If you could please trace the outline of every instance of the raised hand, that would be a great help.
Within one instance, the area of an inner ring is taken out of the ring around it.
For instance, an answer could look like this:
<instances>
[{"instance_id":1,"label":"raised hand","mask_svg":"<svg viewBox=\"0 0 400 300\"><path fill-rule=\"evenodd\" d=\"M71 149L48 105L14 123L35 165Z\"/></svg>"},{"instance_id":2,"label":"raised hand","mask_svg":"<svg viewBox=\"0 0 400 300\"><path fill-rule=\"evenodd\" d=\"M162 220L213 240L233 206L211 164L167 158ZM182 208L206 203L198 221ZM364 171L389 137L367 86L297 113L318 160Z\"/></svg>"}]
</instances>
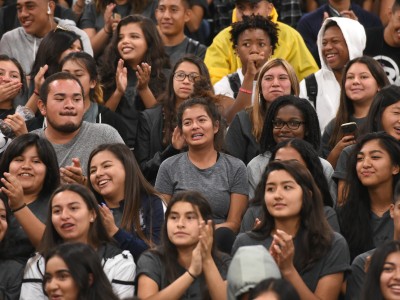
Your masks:
<instances>
[{"instance_id":1,"label":"raised hand","mask_svg":"<svg viewBox=\"0 0 400 300\"><path fill-rule=\"evenodd\" d=\"M102 219L105 227L109 236L111 237L115 235L119 229L116 225L115 222L114 217L111 210L109 209L105 203L103 203L99 206L100 216Z\"/></svg>"},{"instance_id":2,"label":"raised hand","mask_svg":"<svg viewBox=\"0 0 400 300\"><path fill-rule=\"evenodd\" d=\"M78 158L74 158L72 159L72 163L70 166L66 166L65 168L61 167L60 170L60 175L62 183L66 183L69 184L74 183L85 184L86 182L86 178L83 174L82 169L80 162Z\"/></svg>"},{"instance_id":3,"label":"raised hand","mask_svg":"<svg viewBox=\"0 0 400 300\"><path fill-rule=\"evenodd\" d=\"M137 69L136 74L138 81L137 88L138 90L142 90L147 88L150 80L151 71L151 67L149 64L145 63L142 63L137 65Z\"/></svg>"},{"instance_id":4,"label":"raised hand","mask_svg":"<svg viewBox=\"0 0 400 300\"><path fill-rule=\"evenodd\" d=\"M294 269L293 260L295 250L294 248L293 237L285 232L281 230L277 230L273 237L273 241L269 249L270 253L276 262L279 268L283 274L287 271Z\"/></svg>"},{"instance_id":5,"label":"raised hand","mask_svg":"<svg viewBox=\"0 0 400 300\"><path fill-rule=\"evenodd\" d=\"M9 208L13 209L21 207L24 203L24 194L22 186L19 180L13 175L7 172L4 172L3 176L5 177L1 178L1 182L5 186L1 187L1 192L3 192L8 198Z\"/></svg>"}]
</instances>

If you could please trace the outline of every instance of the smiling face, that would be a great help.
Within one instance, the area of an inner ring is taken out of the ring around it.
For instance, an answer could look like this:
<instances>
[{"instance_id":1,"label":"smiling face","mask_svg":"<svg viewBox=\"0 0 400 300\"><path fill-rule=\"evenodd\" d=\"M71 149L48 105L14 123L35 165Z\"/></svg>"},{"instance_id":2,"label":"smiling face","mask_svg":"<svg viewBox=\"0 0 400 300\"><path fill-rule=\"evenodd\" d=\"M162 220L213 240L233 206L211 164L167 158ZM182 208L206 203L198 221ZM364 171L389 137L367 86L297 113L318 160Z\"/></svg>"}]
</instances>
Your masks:
<instances>
[{"instance_id":1,"label":"smiling face","mask_svg":"<svg viewBox=\"0 0 400 300\"><path fill-rule=\"evenodd\" d=\"M301 211L303 194L302 188L288 172L284 170L276 170L269 173L266 184L265 193L265 201L268 212L270 213L272 217L280 219L298 219Z\"/></svg>"},{"instance_id":2,"label":"smiling face","mask_svg":"<svg viewBox=\"0 0 400 300\"><path fill-rule=\"evenodd\" d=\"M305 133L305 124L301 124L297 129L290 129L286 123L282 128L278 129L278 128L273 127L273 137L276 143L278 143L288 139L295 138L304 139ZM304 117L302 113L299 109L292 105L287 105L282 107L278 110L276 115L273 121L280 121L287 122L291 121L300 122L305 122Z\"/></svg>"},{"instance_id":3,"label":"smiling face","mask_svg":"<svg viewBox=\"0 0 400 300\"><path fill-rule=\"evenodd\" d=\"M400 101L386 107L383 112L382 115L381 119L382 125L384 131L398 140L400 140Z\"/></svg>"},{"instance_id":4,"label":"smiling face","mask_svg":"<svg viewBox=\"0 0 400 300\"><path fill-rule=\"evenodd\" d=\"M25 194L34 195L38 195L42 189L45 180L46 172L47 168L40 158L36 146L33 145L26 148L22 154L12 159L9 166L9 172L18 179L21 184Z\"/></svg>"},{"instance_id":5,"label":"smiling face","mask_svg":"<svg viewBox=\"0 0 400 300\"><path fill-rule=\"evenodd\" d=\"M79 291L78 287L70 272L68 267L62 258L58 256L52 256L46 263L46 269L44 279L45 283L44 288L50 300L74 300L78 299Z\"/></svg>"},{"instance_id":6,"label":"smiling face","mask_svg":"<svg viewBox=\"0 0 400 300\"><path fill-rule=\"evenodd\" d=\"M323 36L322 43L322 54L325 61L328 66L334 71L341 71L345 65L349 60L349 54L347 45L341 30L338 26L333 26L326 29Z\"/></svg>"},{"instance_id":7,"label":"smiling face","mask_svg":"<svg viewBox=\"0 0 400 300\"><path fill-rule=\"evenodd\" d=\"M214 125L212 120L205 109L202 105L195 105L188 108L183 112L182 119L182 132L186 142L189 147L209 146L214 144L214 135L218 132L219 128L218 124Z\"/></svg>"},{"instance_id":8,"label":"smiling face","mask_svg":"<svg viewBox=\"0 0 400 300\"><path fill-rule=\"evenodd\" d=\"M118 47L118 51L122 59L128 63L132 68L135 68L137 64L141 63L143 59L148 48L148 46L142 29L138 23L130 23L120 27L118 38L118 42L117 47Z\"/></svg>"},{"instance_id":9,"label":"smiling face","mask_svg":"<svg viewBox=\"0 0 400 300\"><path fill-rule=\"evenodd\" d=\"M160 0L157 8L155 11L155 16L157 21L158 27L162 34L173 37L178 35L183 34L185 23L190 20L189 11L183 2L183 0Z\"/></svg>"},{"instance_id":10,"label":"smiling face","mask_svg":"<svg viewBox=\"0 0 400 300\"><path fill-rule=\"evenodd\" d=\"M368 141L364 144L357 155L357 160L356 167L357 175L362 184L367 187L371 188L388 183L391 185L393 181L393 176L399 172L399 166L394 166L391 159L390 155L380 144L378 139Z\"/></svg>"},{"instance_id":11,"label":"smiling face","mask_svg":"<svg viewBox=\"0 0 400 300\"><path fill-rule=\"evenodd\" d=\"M84 65L75 60L67 60L62 67L62 71L65 72L70 73L76 76L79 80L83 88L85 96L85 99L90 99L90 90L96 86L96 81L90 79L90 76L88 71Z\"/></svg>"},{"instance_id":12,"label":"smiling face","mask_svg":"<svg viewBox=\"0 0 400 300\"><path fill-rule=\"evenodd\" d=\"M7 218L7 214L5 206L3 201L0 200L0 242L3 240L6 233L8 227Z\"/></svg>"},{"instance_id":13,"label":"smiling face","mask_svg":"<svg viewBox=\"0 0 400 300\"><path fill-rule=\"evenodd\" d=\"M49 2L44 0L17 0L17 13L18 19L26 33L39 37L44 37L51 29L52 24L50 20L51 20L52 16L47 14Z\"/></svg>"},{"instance_id":14,"label":"smiling face","mask_svg":"<svg viewBox=\"0 0 400 300\"><path fill-rule=\"evenodd\" d=\"M383 299L394 300L400 300L400 252L394 252L388 255L383 266L382 272L380 276L380 288L382 293Z\"/></svg>"},{"instance_id":15,"label":"smiling face","mask_svg":"<svg viewBox=\"0 0 400 300\"><path fill-rule=\"evenodd\" d=\"M175 78L173 80L173 86L174 92L176 96L177 104L181 103L182 101L187 99L192 95L194 88L194 82L190 81L188 76L186 76L184 80L180 81ZM183 73L187 75L190 74L200 76L200 71L198 67L194 64L190 62L184 61L177 68L175 72L175 74L179 73Z\"/></svg>"},{"instance_id":16,"label":"smiling face","mask_svg":"<svg viewBox=\"0 0 400 300\"><path fill-rule=\"evenodd\" d=\"M94 221L96 217L94 211L89 210L87 205L80 195L72 191L67 190L56 194L53 198L51 204L51 218L54 228L64 241L87 243L90 226Z\"/></svg>"},{"instance_id":17,"label":"smiling face","mask_svg":"<svg viewBox=\"0 0 400 300\"><path fill-rule=\"evenodd\" d=\"M117 203L124 199L125 179L125 170L124 166L120 160L110 151L102 151L94 155L90 163L90 181L95 191L102 195L104 199L108 202Z\"/></svg>"},{"instance_id":18,"label":"smiling face","mask_svg":"<svg viewBox=\"0 0 400 300\"><path fill-rule=\"evenodd\" d=\"M398 9L393 13L391 10L389 17L389 22L387 26L385 28L385 40L390 46L395 47L400 47L400 10Z\"/></svg>"},{"instance_id":19,"label":"smiling face","mask_svg":"<svg viewBox=\"0 0 400 300\"><path fill-rule=\"evenodd\" d=\"M355 102L362 103L372 103L372 101L379 89L378 84L366 65L362 63L353 63L346 74L345 88L346 94L348 98Z\"/></svg>"},{"instance_id":20,"label":"smiling face","mask_svg":"<svg viewBox=\"0 0 400 300\"><path fill-rule=\"evenodd\" d=\"M169 214L167 218L167 232L169 240L177 247L195 247L199 239L199 223L203 220L199 211L197 207L194 207L191 203L180 201L175 203L171 209Z\"/></svg>"},{"instance_id":21,"label":"smiling face","mask_svg":"<svg viewBox=\"0 0 400 300\"><path fill-rule=\"evenodd\" d=\"M257 62L257 68L261 68L268 59L272 53L272 49L270 39L268 35L264 30L257 28L254 29L248 29L243 31L240 35L238 39L237 45L235 46L235 50L239 57L241 61L243 66L247 66L249 56L252 54L264 54L264 60Z\"/></svg>"},{"instance_id":22,"label":"smiling face","mask_svg":"<svg viewBox=\"0 0 400 300\"><path fill-rule=\"evenodd\" d=\"M261 82L262 94L264 98L267 102L269 104L274 101L277 97L285 95L291 95L291 84L288 73L284 67L279 65L279 66L274 67L265 72Z\"/></svg>"}]
</instances>

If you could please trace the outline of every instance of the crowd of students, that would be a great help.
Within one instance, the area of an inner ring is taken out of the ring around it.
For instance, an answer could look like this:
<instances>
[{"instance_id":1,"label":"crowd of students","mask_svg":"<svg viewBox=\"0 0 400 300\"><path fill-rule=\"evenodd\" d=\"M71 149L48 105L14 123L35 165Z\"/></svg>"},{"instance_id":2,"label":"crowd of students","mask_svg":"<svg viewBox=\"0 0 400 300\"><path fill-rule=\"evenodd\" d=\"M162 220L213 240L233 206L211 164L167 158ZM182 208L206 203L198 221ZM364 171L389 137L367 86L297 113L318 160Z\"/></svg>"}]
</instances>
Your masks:
<instances>
[{"instance_id":1,"label":"crowd of students","mask_svg":"<svg viewBox=\"0 0 400 300\"><path fill-rule=\"evenodd\" d=\"M385 55L395 68L400 62L392 49L400 48L396 19L400 13L400 1L382 1L380 14L386 9L388 18L381 18L367 11L372 1L361 1L362 7L349 1L306 1L306 7L315 9L300 18L301 10L298 2L290 12L284 1L237 0L228 14L233 24L214 33L207 20L209 3L201 0L117 1L113 3L76 1L19 0L0 9L0 19L9 10L16 9L17 20L10 17L1 29L0 54L0 299L259 299L345 300L399 299L400 270L400 90L397 79L400 74L381 62ZM382 48L372 49L370 31L382 27ZM59 19L69 14L74 20Z\"/></svg>"}]
</instances>

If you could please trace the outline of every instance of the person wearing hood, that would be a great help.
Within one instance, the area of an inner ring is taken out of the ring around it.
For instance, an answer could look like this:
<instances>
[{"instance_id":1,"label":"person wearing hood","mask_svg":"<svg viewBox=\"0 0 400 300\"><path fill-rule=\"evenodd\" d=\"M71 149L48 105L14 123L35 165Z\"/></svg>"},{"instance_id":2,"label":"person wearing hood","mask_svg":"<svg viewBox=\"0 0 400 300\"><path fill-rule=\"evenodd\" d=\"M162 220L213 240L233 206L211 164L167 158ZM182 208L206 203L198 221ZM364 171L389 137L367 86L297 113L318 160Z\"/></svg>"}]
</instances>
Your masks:
<instances>
[{"instance_id":1,"label":"person wearing hood","mask_svg":"<svg viewBox=\"0 0 400 300\"><path fill-rule=\"evenodd\" d=\"M79 35L81 39L84 51L93 56L93 51L87 34L76 26L74 21L58 19L54 17L55 5L55 1L41 0L17 0L17 15L21 26L4 34L0 42L0 54L6 54L17 59L21 64L25 74L30 74L32 66L36 56L36 53L43 37L51 31L61 27L67 30L73 31Z\"/></svg>"},{"instance_id":2,"label":"person wearing hood","mask_svg":"<svg viewBox=\"0 0 400 300\"><path fill-rule=\"evenodd\" d=\"M334 118L339 107L340 93L340 84L343 70L347 62L352 59L362 56L366 43L366 36L364 27L357 21L348 18L332 17L325 20L318 34L317 44L321 63L321 69L300 82L300 97L309 99L315 107L318 115L321 131L323 131L328 122Z\"/></svg>"},{"instance_id":3,"label":"person wearing hood","mask_svg":"<svg viewBox=\"0 0 400 300\"><path fill-rule=\"evenodd\" d=\"M278 32L278 43L273 55L269 58L281 58L286 60L292 65L296 72L296 74L300 80L317 71L318 67L313 57L307 48L300 34L294 29L288 25L277 21L278 15L273 5L272 0L235 0L235 8L232 15L232 22L242 21L244 15L249 16L253 14L271 18L271 21L277 24ZM213 85L227 75L236 72L242 65L238 55L235 53L231 39L231 33L232 27L228 26L219 33L214 39L211 45L208 47L205 58L205 62L209 70Z\"/></svg>"}]
</instances>

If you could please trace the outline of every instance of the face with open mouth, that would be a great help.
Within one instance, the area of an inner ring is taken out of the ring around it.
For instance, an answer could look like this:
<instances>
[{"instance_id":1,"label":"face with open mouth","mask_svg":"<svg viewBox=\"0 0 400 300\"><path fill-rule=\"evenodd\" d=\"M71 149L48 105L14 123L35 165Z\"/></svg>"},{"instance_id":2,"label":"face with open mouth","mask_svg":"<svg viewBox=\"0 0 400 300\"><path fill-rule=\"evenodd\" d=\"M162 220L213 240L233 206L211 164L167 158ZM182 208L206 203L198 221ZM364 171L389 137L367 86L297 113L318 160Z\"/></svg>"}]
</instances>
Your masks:
<instances>
[{"instance_id":1,"label":"face with open mouth","mask_svg":"<svg viewBox=\"0 0 400 300\"><path fill-rule=\"evenodd\" d=\"M104 199L108 202L118 202L124 199L125 179L125 169L122 163L112 152L105 150L106 151L101 151L94 155L90 163L90 181L95 191L102 195Z\"/></svg>"},{"instance_id":2,"label":"face with open mouth","mask_svg":"<svg viewBox=\"0 0 400 300\"><path fill-rule=\"evenodd\" d=\"M380 286L383 298L384 299L389 299L393 300L400 299L400 252L396 251L398 252L393 252L387 256L380 276Z\"/></svg>"},{"instance_id":3,"label":"face with open mouth","mask_svg":"<svg viewBox=\"0 0 400 300\"><path fill-rule=\"evenodd\" d=\"M25 194L39 194L42 189L45 179L47 169L45 165L40 158L36 146L33 145L26 148L21 155L14 157L10 163L9 170L10 174L14 175L18 179L21 184Z\"/></svg>"},{"instance_id":4,"label":"face with open mouth","mask_svg":"<svg viewBox=\"0 0 400 300\"><path fill-rule=\"evenodd\" d=\"M386 107L383 112L381 118L382 127L384 131L398 140L400 140L400 101Z\"/></svg>"},{"instance_id":5,"label":"face with open mouth","mask_svg":"<svg viewBox=\"0 0 400 300\"><path fill-rule=\"evenodd\" d=\"M142 62L143 59L148 48L146 40L142 29L138 23L130 23L120 27L118 42L118 51L121 57L124 61L128 62L129 65L134 66Z\"/></svg>"},{"instance_id":6,"label":"face with open mouth","mask_svg":"<svg viewBox=\"0 0 400 300\"><path fill-rule=\"evenodd\" d=\"M328 66L333 70L342 70L345 65L349 60L349 54L347 45L341 30L338 26L331 26L325 30L324 35L322 41L322 54L325 61Z\"/></svg>"},{"instance_id":7,"label":"face with open mouth","mask_svg":"<svg viewBox=\"0 0 400 300\"><path fill-rule=\"evenodd\" d=\"M95 220L96 216L94 211L88 209L87 205L81 196L75 192L68 190L56 194L51 201L51 217L54 228L64 241L87 243L91 225Z\"/></svg>"},{"instance_id":8,"label":"face with open mouth","mask_svg":"<svg viewBox=\"0 0 400 300\"><path fill-rule=\"evenodd\" d=\"M50 17L47 13L48 8L47 4L50 2L39 0L17 0L17 15L21 25L28 34L34 35L38 37L44 37L50 30L51 26L51 22L48 21ZM52 5L50 3L50 8Z\"/></svg>"}]
</instances>

